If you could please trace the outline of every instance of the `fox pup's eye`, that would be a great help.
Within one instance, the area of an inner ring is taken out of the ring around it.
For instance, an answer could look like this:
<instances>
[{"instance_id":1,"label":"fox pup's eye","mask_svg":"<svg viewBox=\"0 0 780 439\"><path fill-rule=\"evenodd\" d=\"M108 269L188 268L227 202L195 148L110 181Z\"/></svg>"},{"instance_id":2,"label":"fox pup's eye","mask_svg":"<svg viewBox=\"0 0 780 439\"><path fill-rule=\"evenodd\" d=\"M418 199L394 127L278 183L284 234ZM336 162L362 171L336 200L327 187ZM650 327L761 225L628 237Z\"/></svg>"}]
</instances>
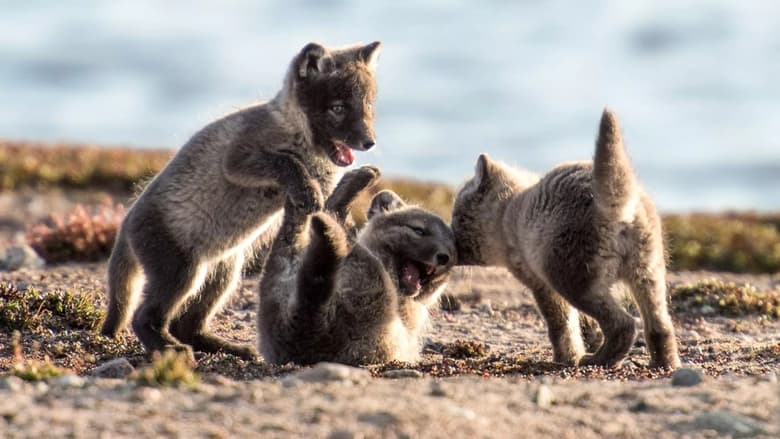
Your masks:
<instances>
[{"instance_id":1,"label":"fox pup's eye","mask_svg":"<svg viewBox=\"0 0 780 439\"><path fill-rule=\"evenodd\" d=\"M425 229L419 227L413 226L409 225L411 226L406 226L410 229L415 233L420 236L422 236L426 235L426 233Z\"/></svg>"},{"instance_id":2,"label":"fox pup's eye","mask_svg":"<svg viewBox=\"0 0 780 439\"><path fill-rule=\"evenodd\" d=\"M330 111L338 115L343 114L345 110L346 109L344 105L338 104L334 105L333 104L330 108Z\"/></svg>"}]
</instances>

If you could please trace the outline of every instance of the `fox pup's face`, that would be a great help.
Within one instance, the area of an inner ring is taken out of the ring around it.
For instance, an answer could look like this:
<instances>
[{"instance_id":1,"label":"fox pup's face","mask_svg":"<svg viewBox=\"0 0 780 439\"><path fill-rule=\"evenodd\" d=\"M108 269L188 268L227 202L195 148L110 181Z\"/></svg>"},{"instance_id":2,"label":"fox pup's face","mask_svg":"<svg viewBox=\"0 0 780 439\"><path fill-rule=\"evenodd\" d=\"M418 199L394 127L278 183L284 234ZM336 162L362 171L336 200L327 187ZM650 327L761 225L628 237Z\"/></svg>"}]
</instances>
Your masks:
<instances>
[{"instance_id":1,"label":"fox pup's face","mask_svg":"<svg viewBox=\"0 0 780 439\"><path fill-rule=\"evenodd\" d=\"M305 47L297 57L296 98L308 120L314 143L323 149L333 163L339 166L350 166L354 160L353 150L365 151L374 146L376 140L374 130L374 104L376 93L374 71L379 51L380 43L376 42L368 45L338 50L329 50L315 43L311 43Z\"/></svg>"},{"instance_id":2,"label":"fox pup's face","mask_svg":"<svg viewBox=\"0 0 780 439\"><path fill-rule=\"evenodd\" d=\"M483 154L478 158L475 176L466 182L457 195L454 203L452 215L452 228L455 236L459 265L488 265L494 262L495 256L489 247L491 242L497 239L490 227L497 222L496 215L500 214L496 211L497 201L511 195L514 191L519 189L509 176L505 174L502 168Z\"/></svg>"},{"instance_id":3,"label":"fox pup's face","mask_svg":"<svg viewBox=\"0 0 780 439\"><path fill-rule=\"evenodd\" d=\"M425 300L445 281L456 261L455 239L451 229L441 218L424 210L413 207L407 207L399 197L390 191L382 191L373 198L368 214L369 220L367 228L374 237L372 246L379 252L390 255L400 291L405 296L419 300Z\"/></svg>"}]
</instances>

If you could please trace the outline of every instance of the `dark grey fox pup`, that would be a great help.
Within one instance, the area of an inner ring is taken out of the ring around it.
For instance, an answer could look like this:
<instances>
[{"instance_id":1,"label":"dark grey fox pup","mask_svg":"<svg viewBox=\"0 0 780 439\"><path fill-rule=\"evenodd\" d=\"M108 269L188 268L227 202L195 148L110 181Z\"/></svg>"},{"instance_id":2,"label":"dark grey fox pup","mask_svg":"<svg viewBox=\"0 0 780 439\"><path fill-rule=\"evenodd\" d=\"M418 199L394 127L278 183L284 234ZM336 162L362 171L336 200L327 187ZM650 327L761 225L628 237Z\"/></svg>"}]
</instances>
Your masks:
<instances>
[{"instance_id":1,"label":"dark grey fox pup","mask_svg":"<svg viewBox=\"0 0 780 439\"><path fill-rule=\"evenodd\" d=\"M609 292L621 282L631 290L640 311L652 367L678 367L680 363L673 325L667 309L664 246L660 220L652 201L640 188L630 165L622 140L617 117L605 109L602 118L593 162L579 162L560 165L542 177L520 173L483 155L478 159L475 176L460 190L455 202L452 225L456 238L460 263L504 266L532 290L541 313L546 320L556 362L569 364L619 366L635 341L635 321ZM604 337L603 343L594 353L586 355L576 309L597 320Z\"/></svg>"},{"instance_id":2,"label":"dark grey fox pup","mask_svg":"<svg viewBox=\"0 0 780 439\"><path fill-rule=\"evenodd\" d=\"M330 361L352 364L369 364L394 360L408 362L415 361L420 354L422 332L428 321L428 307L436 303L455 261L455 241L450 228L437 216L419 208L408 206L392 191L379 192L372 200L367 223L359 233L355 243L350 243L343 223L349 204L359 192L374 182L380 173L375 168L363 167L345 175L326 205L328 211L310 215L305 211L286 205L283 225L271 251L261 283L258 322L261 352L266 361L279 364L290 362L301 364Z\"/></svg>"},{"instance_id":3,"label":"dark grey fox pup","mask_svg":"<svg viewBox=\"0 0 780 439\"><path fill-rule=\"evenodd\" d=\"M190 347L203 352L225 351L246 358L257 355L253 347L235 345L212 335L208 329L209 321L239 280L243 262L253 243L265 233L272 233L287 198L297 211L314 212L322 208L323 196L330 193L341 172L339 168L352 164L354 157L351 150L366 150L374 146L373 107L376 91L374 73L380 42L332 50L315 43L308 44L292 60L281 91L270 101L250 106L211 123L194 135L148 185L129 210L118 234L108 267L109 307L101 333L112 337L126 325L141 287L143 291L141 303L132 320L133 329L148 352L170 348L190 352Z\"/></svg>"}]
</instances>

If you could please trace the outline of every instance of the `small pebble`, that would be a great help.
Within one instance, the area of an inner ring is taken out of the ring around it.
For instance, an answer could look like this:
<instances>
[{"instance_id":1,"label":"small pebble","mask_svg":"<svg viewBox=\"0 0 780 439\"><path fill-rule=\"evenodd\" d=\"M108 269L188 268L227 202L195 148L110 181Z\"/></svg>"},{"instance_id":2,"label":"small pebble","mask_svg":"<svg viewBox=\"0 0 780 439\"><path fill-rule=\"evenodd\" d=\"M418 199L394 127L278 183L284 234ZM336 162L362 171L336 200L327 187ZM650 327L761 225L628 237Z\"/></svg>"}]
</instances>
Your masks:
<instances>
[{"instance_id":1,"label":"small pebble","mask_svg":"<svg viewBox=\"0 0 780 439\"><path fill-rule=\"evenodd\" d=\"M445 388L444 387L441 382L435 381L431 384L430 396L440 397L444 397L448 395Z\"/></svg>"},{"instance_id":2,"label":"small pebble","mask_svg":"<svg viewBox=\"0 0 780 439\"><path fill-rule=\"evenodd\" d=\"M355 439L363 436L357 436L354 432L347 430L338 430L331 432L329 436L328 434L328 439Z\"/></svg>"},{"instance_id":3,"label":"small pebble","mask_svg":"<svg viewBox=\"0 0 780 439\"><path fill-rule=\"evenodd\" d=\"M722 435L728 435L735 438L745 438L755 436L766 432L752 420L743 416L723 411L715 411L713 412L703 413L695 418L694 425L698 428L704 430L714 430Z\"/></svg>"},{"instance_id":4,"label":"small pebble","mask_svg":"<svg viewBox=\"0 0 780 439\"><path fill-rule=\"evenodd\" d=\"M701 371L697 369L687 368L680 368L673 373L671 382L672 386L680 387L684 387L695 386L703 381L703 375Z\"/></svg>"},{"instance_id":5,"label":"small pebble","mask_svg":"<svg viewBox=\"0 0 780 439\"><path fill-rule=\"evenodd\" d=\"M550 387L542 383L537 389L534 395L533 400L540 408L549 408L555 401L555 397Z\"/></svg>"},{"instance_id":6,"label":"small pebble","mask_svg":"<svg viewBox=\"0 0 780 439\"><path fill-rule=\"evenodd\" d=\"M380 427L384 427L389 425L398 423L399 421L398 417L391 413L382 411L371 413L366 413L362 414L357 417L358 421L376 425Z\"/></svg>"},{"instance_id":7,"label":"small pebble","mask_svg":"<svg viewBox=\"0 0 780 439\"><path fill-rule=\"evenodd\" d=\"M142 386L137 389L135 395L135 399L140 402L149 403L158 401L162 396L161 391L157 389L152 387Z\"/></svg>"},{"instance_id":8,"label":"small pebble","mask_svg":"<svg viewBox=\"0 0 780 439\"><path fill-rule=\"evenodd\" d=\"M49 385L46 383L42 381L38 381L33 384L33 387L36 393L40 393L41 394L46 393L49 389Z\"/></svg>"},{"instance_id":9,"label":"small pebble","mask_svg":"<svg viewBox=\"0 0 780 439\"><path fill-rule=\"evenodd\" d=\"M60 387L71 388L79 388L83 387L86 383L86 379L76 375L68 374L56 378L51 381L52 384Z\"/></svg>"},{"instance_id":10,"label":"small pebble","mask_svg":"<svg viewBox=\"0 0 780 439\"><path fill-rule=\"evenodd\" d=\"M91 371L92 376L104 378L125 378L134 372L134 368L125 357L120 357L102 364Z\"/></svg>"},{"instance_id":11,"label":"small pebble","mask_svg":"<svg viewBox=\"0 0 780 439\"><path fill-rule=\"evenodd\" d=\"M24 380L18 377L14 376L5 376L0 378L0 390L7 390L12 392L16 392L22 390L24 386Z\"/></svg>"},{"instance_id":12,"label":"small pebble","mask_svg":"<svg viewBox=\"0 0 780 439\"><path fill-rule=\"evenodd\" d=\"M492 317L495 313L490 302L485 302L487 303L482 303L479 307L479 311L486 314Z\"/></svg>"},{"instance_id":13,"label":"small pebble","mask_svg":"<svg viewBox=\"0 0 780 439\"><path fill-rule=\"evenodd\" d=\"M352 382L354 383L366 381L370 378L370 374L367 370L337 363L321 362L314 365L312 368L303 370L292 375L296 378L304 382Z\"/></svg>"}]
</instances>

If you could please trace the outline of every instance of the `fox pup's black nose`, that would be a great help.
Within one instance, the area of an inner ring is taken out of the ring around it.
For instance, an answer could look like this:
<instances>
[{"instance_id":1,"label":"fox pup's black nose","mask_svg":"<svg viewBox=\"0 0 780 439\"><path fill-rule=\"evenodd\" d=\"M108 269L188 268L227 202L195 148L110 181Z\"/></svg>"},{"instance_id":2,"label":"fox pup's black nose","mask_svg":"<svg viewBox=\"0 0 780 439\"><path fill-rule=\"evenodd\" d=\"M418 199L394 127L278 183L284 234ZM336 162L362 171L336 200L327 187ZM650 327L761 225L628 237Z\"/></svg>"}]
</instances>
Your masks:
<instances>
[{"instance_id":1,"label":"fox pup's black nose","mask_svg":"<svg viewBox=\"0 0 780 439\"><path fill-rule=\"evenodd\" d=\"M365 150L369 150L370 149L375 145L375 141L373 140L366 140L368 141L364 141L362 146Z\"/></svg>"},{"instance_id":2,"label":"fox pup's black nose","mask_svg":"<svg viewBox=\"0 0 780 439\"><path fill-rule=\"evenodd\" d=\"M441 253L440 253L436 255L436 260L438 264L442 266L447 264L449 262L450 258L447 254Z\"/></svg>"}]
</instances>

